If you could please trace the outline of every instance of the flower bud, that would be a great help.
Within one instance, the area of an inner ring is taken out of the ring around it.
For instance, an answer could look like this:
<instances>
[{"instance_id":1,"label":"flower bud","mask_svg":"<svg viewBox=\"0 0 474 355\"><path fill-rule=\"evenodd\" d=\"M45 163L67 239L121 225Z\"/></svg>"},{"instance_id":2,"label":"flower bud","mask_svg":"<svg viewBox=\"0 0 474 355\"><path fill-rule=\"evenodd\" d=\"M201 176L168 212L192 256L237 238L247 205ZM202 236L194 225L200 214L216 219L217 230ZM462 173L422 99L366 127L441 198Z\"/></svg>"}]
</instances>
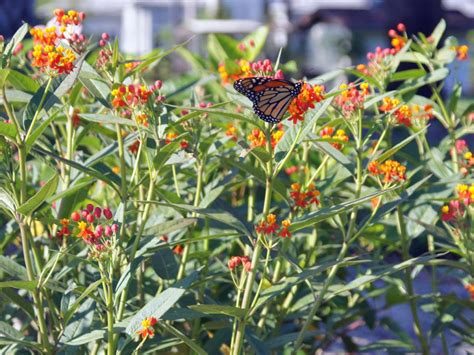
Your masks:
<instances>
[{"instance_id":1,"label":"flower bud","mask_svg":"<svg viewBox=\"0 0 474 355\"><path fill-rule=\"evenodd\" d=\"M86 218L86 221L89 223L93 223L95 219L93 215L92 214L88 214Z\"/></svg>"},{"instance_id":2,"label":"flower bud","mask_svg":"<svg viewBox=\"0 0 474 355\"><path fill-rule=\"evenodd\" d=\"M103 39L101 40L107 41L111 38L110 37L108 33L102 33L101 38Z\"/></svg>"},{"instance_id":3,"label":"flower bud","mask_svg":"<svg viewBox=\"0 0 474 355\"><path fill-rule=\"evenodd\" d=\"M112 226L112 229L113 233L117 234L119 230L119 228L118 224L114 223Z\"/></svg>"},{"instance_id":4,"label":"flower bud","mask_svg":"<svg viewBox=\"0 0 474 355\"><path fill-rule=\"evenodd\" d=\"M81 218L80 214L76 211L75 211L71 214L71 218L74 222L78 222L80 219Z\"/></svg>"},{"instance_id":5,"label":"flower bud","mask_svg":"<svg viewBox=\"0 0 474 355\"><path fill-rule=\"evenodd\" d=\"M99 207L96 207L94 210L94 214L97 219L101 217L102 211L103 210Z\"/></svg>"},{"instance_id":6,"label":"flower bud","mask_svg":"<svg viewBox=\"0 0 474 355\"><path fill-rule=\"evenodd\" d=\"M103 213L106 219L110 219L108 220L112 219L113 215L110 209L107 207L108 208L104 208Z\"/></svg>"},{"instance_id":7,"label":"flower bud","mask_svg":"<svg viewBox=\"0 0 474 355\"><path fill-rule=\"evenodd\" d=\"M113 234L112 228L111 227L107 225L105 228L105 235L109 237Z\"/></svg>"}]
</instances>

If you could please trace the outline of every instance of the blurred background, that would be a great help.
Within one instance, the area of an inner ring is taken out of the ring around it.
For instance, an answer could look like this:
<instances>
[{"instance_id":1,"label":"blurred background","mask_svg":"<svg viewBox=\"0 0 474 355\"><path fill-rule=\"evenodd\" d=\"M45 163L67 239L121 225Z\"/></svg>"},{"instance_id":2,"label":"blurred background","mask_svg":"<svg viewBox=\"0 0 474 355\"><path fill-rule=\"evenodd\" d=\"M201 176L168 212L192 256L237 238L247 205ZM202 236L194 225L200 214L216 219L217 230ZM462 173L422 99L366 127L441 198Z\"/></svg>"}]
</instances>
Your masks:
<instances>
[{"instance_id":1,"label":"blurred background","mask_svg":"<svg viewBox=\"0 0 474 355\"><path fill-rule=\"evenodd\" d=\"M312 76L347 66L365 62L366 53L378 46L390 46L387 31L399 22L405 23L409 33L430 33L442 17L447 21L447 34L456 36L461 44L474 45L474 0L250 0L0 0L0 34L10 37L23 21L33 24L46 23L55 8L74 9L86 12L88 19L83 30L87 34L98 34L106 32L119 38L121 49L126 53L137 55L148 53L155 47L169 47L195 36L189 45L191 49L205 55L206 49L206 34L211 33L223 33L242 36L265 24L270 26L270 35L265 55L271 59L277 56L279 48L284 47L284 57L295 59L301 75ZM464 95L474 96L474 73L472 60L462 62L456 61L445 88L447 92L457 80L462 82ZM183 61L176 60L173 64L173 71L181 72L188 69Z\"/></svg>"}]
</instances>

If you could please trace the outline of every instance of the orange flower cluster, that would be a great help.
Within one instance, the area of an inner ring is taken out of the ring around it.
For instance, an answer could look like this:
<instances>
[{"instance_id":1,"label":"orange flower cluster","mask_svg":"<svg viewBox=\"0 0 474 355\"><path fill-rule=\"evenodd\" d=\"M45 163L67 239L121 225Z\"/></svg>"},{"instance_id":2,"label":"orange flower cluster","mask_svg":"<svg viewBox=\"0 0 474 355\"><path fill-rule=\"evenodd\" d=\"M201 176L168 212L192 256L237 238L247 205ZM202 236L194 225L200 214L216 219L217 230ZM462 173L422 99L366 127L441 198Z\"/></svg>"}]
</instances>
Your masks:
<instances>
[{"instance_id":1,"label":"orange flower cluster","mask_svg":"<svg viewBox=\"0 0 474 355\"><path fill-rule=\"evenodd\" d=\"M63 26L72 25L77 25L81 24L84 20L86 16L84 12L78 12L74 10L70 10L66 13L63 9L57 9L53 12L56 17L56 22Z\"/></svg>"},{"instance_id":2,"label":"orange flower cluster","mask_svg":"<svg viewBox=\"0 0 474 355\"><path fill-rule=\"evenodd\" d=\"M251 271L251 262L248 256L234 256L229 259L228 263L228 267L231 272L233 270L240 265L244 266L244 270L248 272Z\"/></svg>"},{"instance_id":3,"label":"orange flower cluster","mask_svg":"<svg viewBox=\"0 0 474 355\"><path fill-rule=\"evenodd\" d=\"M457 186L458 199L466 206L473 204L474 204L474 183L473 183L469 186L465 184L461 184Z\"/></svg>"},{"instance_id":4,"label":"orange flower cluster","mask_svg":"<svg viewBox=\"0 0 474 355\"><path fill-rule=\"evenodd\" d=\"M291 185L291 189L290 196L294 202L294 209L300 208L304 209L313 204L319 205L319 201L318 199L320 192L316 189L314 184L310 184L305 190L299 183L294 183Z\"/></svg>"},{"instance_id":5,"label":"orange flower cluster","mask_svg":"<svg viewBox=\"0 0 474 355\"><path fill-rule=\"evenodd\" d=\"M432 105L424 105L422 108L418 105L412 105L411 107L407 105L402 105L399 109L394 112L394 116L396 117L398 124L402 124L408 127L411 127L414 119L418 119L427 120L433 118L432 109Z\"/></svg>"},{"instance_id":6,"label":"orange flower cluster","mask_svg":"<svg viewBox=\"0 0 474 355\"><path fill-rule=\"evenodd\" d=\"M458 46L455 46L454 49L456 52L457 59L461 61L467 60L468 58L469 47L466 45L462 45Z\"/></svg>"},{"instance_id":7,"label":"orange flower cluster","mask_svg":"<svg viewBox=\"0 0 474 355\"><path fill-rule=\"evenodd\" d=\"M143 339L149 338L153 338L155 334L154 326L156 325L157 321L158 320L154 317L147 317L141 322L142 328L136 332Z\"/></svg>"},{"instance_id":8,"label":"orange flower cluster","mask_svg":"<svg viewBox=\"0 0 474 355\"><path fill-rule=\"evenodd\" d=\"M253 129L251 133L247 136L247 138L250 142L250 144L252 148L259 147L264 147L266 144L266 137L264 132L259 129ZM283 126L281 123L277 125L277 129L272 132L271 135L271 144L273 148L274 148L281 139L284 133Z\"/></svg>"},{"instance_id":9,"label":"orange flower cluster","mask_svg":"<svg viewBox=\"0 0 474 355\"><path fill-rule=\"evenodd\" d=\"M132 84L128 85L121 85L115 89L111 91L112 98L113 96L112 103L113 107L118 108L134 107L140 104L145 105L149 98L154 91L154 87L150 88L144 85L137 85Z\"/></svg>"},{"instance_id":10,"label":"orange flower cluster","mask_svg":"<svg viewBox=\"0 0 474 355\"><path fill-rule=\"evenodd\" d=\"M400 181L406 181L406 167L402 165L397 161L392 160L388 160L381 164L377 163L379 162L374 161L369 164L368 169L371 174L375 176L383 176L383 183L390 183Z\"/></svg>"},{"instance_id":11,"label":"orange flower cluster","mask_svg":"<svg viewBox=\"0 0 474 355\"><path fill-rule=\"evenodd\" d=\"M30 33L33 38L33 40L35 44L39 44L55 46L59 37L58 33L57 35L57 30L55 26L51 26L51 27L44 28L40 27L33 27L30 31Z\"/></svg>"},{"instance_id":12,"label":"orange flower cluster","mask_svg":"<svg viewBox=\"0 0 474 355\"><path fill-rule=\"evenodd\" d=\"M470 151L468 146L465 140L457 140L455 144L455 148L459 156L458 159L458 163L460 166L460 171L464 176L468 175L470 171L472 171L474 167L474 156L472 152Z\"/></svg>"},{"instance_id":13,"label":"orange flower cluster","mask_svg":"<svg viewBox=\"0 0 474 355\"><path fill-rule=\"evenodd\" d=\"M76 56L72 50L59 46L56 47L52 45L42 45L38 44L40 45L35 45L32 54L33 59L32 64L35 67L39 67L43 71L51 70L53 75L54 72L58 74L69 73L74 69L74 63Z\"/></svg>"},{"instance_id":14,"label":"orange flower cluster","mask_svg":"<svg viewBox=\"0 0 474 355\"><path fill-rule=\"evenodd\" d=\"M379 108L381 112L389 112L396 109L392 114L396 119L398 124L402 124L408 127L411 127L414 119L429 119L433 117L432 110L432 106L427 104L422 107L418 105L402 105L397 110L396 108L400 105L400 99L387 97L383 99L383 103Z\"/></svg>"},{"instance_id":15,"label":"orange flower cluster","mask_svg":"<svg viewBox=\"0 0 474 355\"><path fill-rule=\"evenodd\" d=\"M369 85L364 82L360 84L359 89L352 83L339 85L342 92L335 99L335 104L341 108L344 116L347 118L351 116L354 111L361 109L363 109L363 105L366 97L369 93Z\"/></svg>"},{"instance_id":16,"label":"orange flower cluster","mask_svg":"<svg viewBox=\"0 0 474 355\"><path fill-rule=\"evenodd\" d=\"M346 134L344 130L340 129L335 132L335 135L334 133L335 129L330 126L328 126L323 128L320 132L320 134L321 138L326 139L336 140L341 142L342 143L336 142L329 143L333 146L333 147L339 150L341 150L344 142L348 142L349 138Z\"/></svg>"},{"instance_id":17,"label":"orange flower cluster","mask_svg":"<svg viewBox=\"0 0 474 355\"><path fill-rule=\"evenodd\" d=\"M389 30L388 34L391 39L391 44L393 48L394 50L395 48L395 53L401 50L406 43L407 41L406 34L404 33L406 30L405 25L401 23L400 22L397 26L397 30L393 29Z\"/></svg>"},{"instance_id":18,"label":"orange flower cluster","mask_svg":"<svg viewBox=\"0 0 474 355\"><path fill-rule=\"evenodd\" d=\"M272 214L268 214L266 220L262 220L259 224L254 227L257 233L269 236L272 235L277 235L283 238L287 237L291 237L291 232L288 230L291 225L291 221L287 220L282 221L282 228L278 224L276 215Z\"/></svg>"},{"instance_id":19,"label":"orange flower cluster","mask_svg":"<svg viewBox=\"0 0 474 355\"><path fill-rule=\"evenodd\" d=\"M317 85L313 86L308 83L304 83L301 90L299 94L290 104L288 110L290 114L289 120L291 120L295 124L299 121L304 121L304 115L311 107L311 109L315 108L315 103L319 102L324 100L324 94L325 88L321 85Z\"/></svg>"},{"instance_id":20,"label":"orange flower cluster","mask_svg":"<svg viewBox=\"0 0 474 355\"><path fill-rule=\"evenodd\" d=\"M383 102L381 106L379 108L380 111L384 112L388 112L394 109L400 104L400 100L396 98L386 97L384 97L382 102Z\"/></svg>"}]
</instances>

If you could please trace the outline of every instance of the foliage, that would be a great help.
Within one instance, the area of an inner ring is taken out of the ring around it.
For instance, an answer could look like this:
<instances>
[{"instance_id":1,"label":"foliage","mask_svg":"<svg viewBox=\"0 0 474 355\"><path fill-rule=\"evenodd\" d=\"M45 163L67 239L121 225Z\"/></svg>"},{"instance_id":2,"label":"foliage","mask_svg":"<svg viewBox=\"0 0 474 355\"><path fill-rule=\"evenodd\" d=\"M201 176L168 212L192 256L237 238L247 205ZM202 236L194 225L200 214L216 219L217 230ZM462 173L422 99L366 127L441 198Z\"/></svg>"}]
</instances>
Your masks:
<instances>
[{"instance_id":1,"label":"foliage","mask_svg":"<svg viewBox=\"0 0 474 355\"><path fill-rule=\"evenodd\" d=\"M467 59L467 49L450 36L443 41L444 21L429 35L408 36L402 23L389 32L393 47L369 53L367 63L345 71L356 80L339 86L318 85L320 78L309 79L290 107L290 117L274 127L256 118L247 99L237 94L231 84L238 78L263 74L280 78L296 65L258 59L269 31L263 27L239 42L225 35L209 35L206 58L186 50L184 43L168 51L158 49L141 58L131 58L118 51L118 43L104 33L97 45L76 31L86 15L72 11L55 10L56 28L30 28L32 39L25 39L29 25L23 25L9 42L1 44L0 81L3 110L0 125L0 244L3 254L0 258L0 345L5 353L39 352L44 353L122 353L164 351L207 353L272 353L324 350L339 342L347 352L377 350L430 352L441 343L447 353L449 336L458 342L473 343L474 255L473 251L474 159L464 136L474 133L472 108L459 110L460 84L443 100L441 91L452 61ZM194 69L192 74L164 82L145 83L144 77L167 55L182 55ZM414 330L404 330L382 312L405 302L410 307ZM385 327L387 336L367 344L358 343L353 331ZM449 132L440 142L427 142L428 127L438 122ZM464 294L446 293L438 285L448 278L467 288ZM414 284L427 272L432 279L432 289L419 295ZM427 314L433 320L427 328L421 320ZM428 97L419 95L421 89L430 91Z\"/></svg>"}]
</instances>

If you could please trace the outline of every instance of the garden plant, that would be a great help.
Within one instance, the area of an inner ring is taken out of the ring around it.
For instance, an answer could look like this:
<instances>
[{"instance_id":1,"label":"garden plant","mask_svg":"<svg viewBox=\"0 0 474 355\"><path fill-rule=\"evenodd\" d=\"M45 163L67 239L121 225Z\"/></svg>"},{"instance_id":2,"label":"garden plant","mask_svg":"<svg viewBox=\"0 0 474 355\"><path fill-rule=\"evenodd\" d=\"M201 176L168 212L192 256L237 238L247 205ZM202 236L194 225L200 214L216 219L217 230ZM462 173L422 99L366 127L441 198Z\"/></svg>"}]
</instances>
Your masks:
<instances>
[{"instance_id":1,"label":"garden plant","mask_svg":"<svg viewBox=\"0 0 474 355\"><path fill-rule=\"evenodd\" d=\"M455 347L474 345L474 226L474 160L468 136L474 133L474 106L461 101L462 85L445 91L445 79L468 54L468 48L445 34L444 20L429 34L411 34L401 23L388 33L392 45L367 54L367 62L312 78L299 78L295 62L285 59L285 48L271 60L263 56L268 29L264 27L239 40L220 34L208 35L205 57L190 51L183 42L169 50L157 49L141 58L121 54L118 41L105 34L89 38L79 32L86 14L58 9L46 27L23 25L11 39L0 39L0 251L0 347L2 353L87 354L175 353L212 354L303 354L317 351L451 353ZM252 77L285 79L302 85L280 123L266 123L255 114L251 101L233 88L236 80ZM169 74L173 60L186 61L192 69L186 74ZM428 139L431 127L437 125L447 133L435 140ZM428 288L417 287L421 279L429 279ZM337 82L343 73L351 80L347 83Z\"/></svg>"}]
</instances>

